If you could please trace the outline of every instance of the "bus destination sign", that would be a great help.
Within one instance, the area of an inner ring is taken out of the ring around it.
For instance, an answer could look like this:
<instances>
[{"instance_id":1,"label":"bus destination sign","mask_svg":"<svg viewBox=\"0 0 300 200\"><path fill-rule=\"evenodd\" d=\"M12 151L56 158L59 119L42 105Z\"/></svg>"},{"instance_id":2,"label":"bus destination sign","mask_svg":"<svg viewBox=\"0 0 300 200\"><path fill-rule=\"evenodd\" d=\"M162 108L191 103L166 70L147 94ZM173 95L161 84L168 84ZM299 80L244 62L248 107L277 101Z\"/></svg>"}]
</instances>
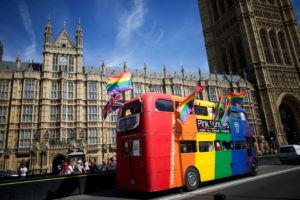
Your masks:
<instances>
[{"instance_id":1,"label":"bus destination sign","mask_svg":"<svg viewBox=\"0 0 300 200\"><path fill-rule=\"evenodd\" d=\"M230 133L230 126L229 122L226 122L225 126L222 126L220 121L207 120L197 119L197 126L198 132L206 132L223 133Z\"/></svg>"}]
</instances>

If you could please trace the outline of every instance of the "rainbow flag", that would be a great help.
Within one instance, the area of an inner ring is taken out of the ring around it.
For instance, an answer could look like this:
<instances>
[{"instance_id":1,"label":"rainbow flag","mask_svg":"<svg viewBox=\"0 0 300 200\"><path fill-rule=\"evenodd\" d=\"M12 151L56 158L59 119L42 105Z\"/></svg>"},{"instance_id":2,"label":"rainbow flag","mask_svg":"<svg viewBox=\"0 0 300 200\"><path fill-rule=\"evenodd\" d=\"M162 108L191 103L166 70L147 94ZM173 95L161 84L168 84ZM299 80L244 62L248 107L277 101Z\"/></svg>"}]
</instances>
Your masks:
<instances>
[{"instance_id":1,"label":"rainbow flag","mask_svg":"<svg viewBox=\"0 0 300 200\"><path fill-rule=\"evenodd\" d=\"M205 88L206 86L205 82L203 86L201 86L197 81L196 83L196 89L197 93L201 93Z\"/></svg>"},{"instance_id":2,"label":"rainbow flag","mask_svg":"<svg viewBox=\"0 0 300 200\"><path fill-rule=\"evenodd\" d=\"M108 95L110 95L120 93L124 91L133 89L132 83L131 80L131 76L130 72L127 71L119 75L112 76L108 78L108 82L106 86L106 88Z\"/></svg>"},{"instance_id":3,"label":"rainbow flag","mask_svg":"<svg viewBox=\"0 0 300 200\"><path fill-rule=\"evenodd\" d=\"M244 99L247 93L248 92L242 92L244 91L237 93L229 93L227 94L227 98L230 99L232 105L242 105Z\"/></svg>"},{"instance_id":4,"label":"rainbow flag","mask_svg":"<svg viewBox=\"0 0 300 200\"><path fill-rule=\"evenodd\" d=\"M215 110L214 117L214 121L218 119L220 112L221 105L222 99L222 95L220 95L219 98L218 103Z\"/></svg>"},{"instance_id":5,"label":"rainbow flag","mask_svg":"<svg viewBox=\"0 0 300 200\"><path fill-rule=\"evenodd\" d=\"M193 92L192 94L187 97L187 98L183 100L179 106L177 108L177 113L178 111L180 115L180 119L184 124L187 119L190 113L194 106L195 93L197 92Z\"/></svg>"},{"instance_id":6,"label":"rainbow flag","mask_svg":"<svg viewBox=\"0 0 300 200\"><path fill-rule=\"evenodd\" d=\"M231 111L231 102L228 98L226 101L226 103L224 109L224 113L222 118L221 121L222 126L226 126L224 125L226 124Z\"/></svg>"}]
</instances>

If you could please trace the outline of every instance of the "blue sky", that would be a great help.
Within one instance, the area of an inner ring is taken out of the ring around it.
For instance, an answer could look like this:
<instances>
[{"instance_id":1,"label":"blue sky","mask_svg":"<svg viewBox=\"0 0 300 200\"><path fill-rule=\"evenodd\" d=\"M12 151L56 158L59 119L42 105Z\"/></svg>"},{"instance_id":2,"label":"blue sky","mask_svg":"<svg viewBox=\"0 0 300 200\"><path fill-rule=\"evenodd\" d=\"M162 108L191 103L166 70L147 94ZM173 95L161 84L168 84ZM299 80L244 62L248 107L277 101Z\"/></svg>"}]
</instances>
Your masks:
<instances>
[{"instance_id":1,"label":"blue sky","mask_svg":"<svg viewBox=\"0 0 300 200\"><path fill-rule=\"evenodd\" d=\"M197 71L199 67L204 72L208 72L208 65L198 7L197 0L75 0L0 0L0 6L1 19L0 28L0 39L4 45L4 56L3 60L9 60L14 61L18 54L23 62L32 59L36 62L42 62L43 34L46 23L49 15L51 16L51 20L53 32L53 40L56 39L63 28L64 21L66 21L67 30L74 43L75 41L75 32L79 17L83 30L84 38L84 66L99 66L103 60L108 67L117 67L122 66L125 60L129 68L142 68L145 62L151 70L161 70L164 63L168 70L179 71L183 65L187 72ZM293 0L295 11L299 22L300 16L300 0Z\"/></svg>"}]
</instances>

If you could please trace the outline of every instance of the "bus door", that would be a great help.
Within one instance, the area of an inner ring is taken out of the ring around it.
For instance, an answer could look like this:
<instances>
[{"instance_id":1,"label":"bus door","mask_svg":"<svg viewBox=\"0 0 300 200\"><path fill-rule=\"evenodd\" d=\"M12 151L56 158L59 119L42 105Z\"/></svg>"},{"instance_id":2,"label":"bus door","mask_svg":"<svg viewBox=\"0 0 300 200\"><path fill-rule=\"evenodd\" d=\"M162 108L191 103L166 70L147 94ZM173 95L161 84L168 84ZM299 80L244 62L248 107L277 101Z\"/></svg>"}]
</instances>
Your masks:
<instances>
[{"instance_id":1,"label":"bus door","mask_svg":"<svg viewBox=\"0 0 300 200\"><path fill-rule=\"evenodd\" d=\"M233 146L232 155L232 175L244 174L246 171L247 154L245 142L246 121L246 119L245 115L243 112L234 110L230 113L231 123L231 130Z\"/></svg>"},{"instance_id":2,"label":"bus door","mask_svg":"<svg viewBox=\"0 0 300 200\"><path fill-rule=\"evenodd\" d=\"M118 162L117 175L118 186L124 188L131 189L135 189L139 190L146 186L140 183L144 177L140 175L143 174L144 169L142 155L143 139L143 135L141 122L143 119L141 109L141 102L137 100L128 104L124 105L120 114L120 119L118 120L117 131L117 143L118 147L117 158Z\"/></svg>"}]
</instances>

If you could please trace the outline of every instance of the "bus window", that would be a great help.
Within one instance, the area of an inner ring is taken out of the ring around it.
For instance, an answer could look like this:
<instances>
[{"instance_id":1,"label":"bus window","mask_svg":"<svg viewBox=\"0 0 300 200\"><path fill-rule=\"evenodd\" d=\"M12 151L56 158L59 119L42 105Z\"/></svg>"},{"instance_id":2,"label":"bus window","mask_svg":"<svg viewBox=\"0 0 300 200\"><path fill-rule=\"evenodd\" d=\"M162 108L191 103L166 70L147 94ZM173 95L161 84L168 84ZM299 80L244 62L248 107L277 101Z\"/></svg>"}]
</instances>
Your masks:
<instances>
[{"instance_id":1,"label":"bus window","mask_svg":"<svg viewBox=\"0 0 300 200\"><path fill-rule=\"evenodd\" d=\"M240 119L240 116L238 112L236 112L232 111L231 113L230 111L230 116L232 120L236 120Z\"/></svg>"},{"instance_id":2,"label":"bus window","mask_svg":"<svg viewBox=\"0 0 300 200\"><path fill-rule=\"evenodd\" d=\"M172 112L174 111L173 106L173 102L168 100L158 99L155 103L155 109L159 111Z\"/></svg>"},{"instance_id":3,"label":"bus window","mask_svg":"<svg viewBox=\"0 0 300 200\"><path fill-rule=\"evenodd\" d=\"M124 157L126 157L133 156L131 157L137 156L141 156L140 149L140 141L138 140L134 140L132 141L127 141L124 143L123 144L123 152L122 152Z\"/></svg>"},{"instance_id":4,"label":"bus window","mask_svg":"<svg viewBox=\"0 0 300 200\"><path fill-rule=\"evenodd\" d=\"M233 145L232 142L227 141L223 141L222 143L223 147L223 150L229 150L233 149Z\"/></svg>"},{"instance_id":5,"label":"bus window","mask_svg":"<svg viewBox=\"0 0 300 200\"><path fill-rule=\"evenodd\" d=\"M247 121L247 117L246 117L245 113L241 112L240 113L240 119L243 121Z\"/></svg>"},{"instance_id":6,"label":"bus window","mask_svg":"<svg viewBox=\"0 0 300 200\"><path fill-rule=\"evenodd\" d=\"M194 111L196 115L199 115L208 116L208 112L207 107L199 106L194 106Z\"/></svg>"},{"instance_id":7,"label":"bus window","mask_svg":"<svg viewBox=\"0 0 300 200\"><path fill-rule=\"evenodd\" d=\"M231 119L235 120L239 120L246 121L247 119L247 118L245 114L246 113L240 112L234 112L233 110L230 114Z\"/></svg>"},{"instance_id":8,"label":"bus window","mask_svg":"<svg viewBox=\"0 0 300 200\"><path fill-rule=\"evenodd\" d=\"M234 142L234 149L238 150L243 149L245 149L245 142L241 141L238 141Z\"/></svg>"},{"instance_id":9,"label":"bus window","mask_svg":"<svg viewBox=\"0 0 300 200\"><path fill-rule=\"evenodd\" d=\"M183 153L189 153L196 152L196 141L181 141L180 144L180 152Z\"/></svg>"},{"instance_id":10,"label":"bus window","mask_svg":"<svg viewBox=\"0 0 300 200\"><path fill-rule=\"evenodd\" d=\"M135 114L140 113L141 111L141 102L138 100L125 105L122 109L121 118Z\"/></svg>"},{"instance_id":11,"label":"bus window","mask_svg":"<svg viewBox=\"0 0 300 200\"><path fill-rule=\"evenodd\" d=\"M133 140L132 143L132 147L131 156L140 156L141 155L140 152L140 141L138 140Z\"/></svg>"},{"instance_id":12,"label":"bus window","mask_svg":"<svg viewBox=\"0 0 300 200\"><path fill-rule=\"evenodd\" d=\"M199 144L199 151L202 152L209 152L213 151L213 143L210 141L200 141Z\"/></svg>"},{"instance_id":13,"label":"bus window","mask_svg":"<svg viewBox=\"0 0 300 200\"><path fill-rule=\"evenodd\" d=\"M215 151L220 151L221 149L221 144L219 140L215 140L217 141L214 141L215 147Z\"/></svg>"}]
</instances>

